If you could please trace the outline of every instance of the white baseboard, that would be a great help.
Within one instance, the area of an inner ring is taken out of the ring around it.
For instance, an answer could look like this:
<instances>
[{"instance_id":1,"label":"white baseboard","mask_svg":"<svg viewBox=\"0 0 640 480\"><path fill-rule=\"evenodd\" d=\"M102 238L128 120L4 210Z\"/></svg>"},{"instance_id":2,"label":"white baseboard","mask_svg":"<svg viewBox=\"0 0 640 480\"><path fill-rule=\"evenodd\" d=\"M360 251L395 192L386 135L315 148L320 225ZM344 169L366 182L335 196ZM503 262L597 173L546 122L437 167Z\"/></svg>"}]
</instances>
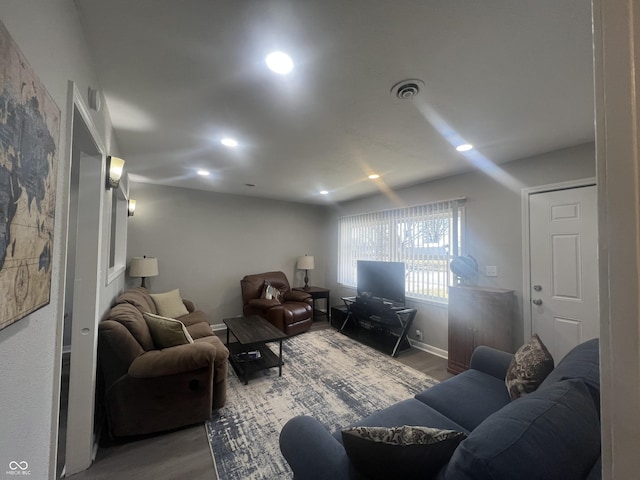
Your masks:
<instances>
[{"instance_id":1,"label":"white baseboard","mask_svg":"<svg viewBox=\"0 0 640 480\"><path fill-rule=\"evenodd\" d=\"M410 344L415 348L422 351L432 354L445 359L448 359L448 351L433 346L413 339L409 339Z\"/></svg>"},{"instance_id":2,"label":"white baseboard","mask_svg":"<svg viewBox=\"0 0 640 480\"><path fill-rule=\"evenodd\" d=\"M213 324L212 323L211 328L213 332L226 331L227 327L224 323L219 323L221 324Z\"/></svg>"}]
</instances>

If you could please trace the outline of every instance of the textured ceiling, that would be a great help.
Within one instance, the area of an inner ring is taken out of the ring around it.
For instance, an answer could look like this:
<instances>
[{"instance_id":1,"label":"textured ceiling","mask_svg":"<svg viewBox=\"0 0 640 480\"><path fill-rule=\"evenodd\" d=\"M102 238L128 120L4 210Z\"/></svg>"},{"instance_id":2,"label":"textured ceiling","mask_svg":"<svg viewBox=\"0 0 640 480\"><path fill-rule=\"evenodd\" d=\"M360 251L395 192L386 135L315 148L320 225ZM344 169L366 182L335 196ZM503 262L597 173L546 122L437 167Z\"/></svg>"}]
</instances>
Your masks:
<instances>
[{"instance_id":1,"label":"textured ceiling","mask_svg":"<svg viewBox=\"0 0 640 480\"><path fill-rule=\"evenodd\" d=\"M474 158L500 163L594 140L591 16L589 1L545 0L518 2L511 0L399 0L245 1L197 0L76 0L120 151L132 180L237 194L313 203L337 202L474 168ZM289 76L276 75L266 68L264 58L272 50L288 51L296 65ZM409 77L425 81L420 94L412 100L399 100L389 92L394 84ZM452 145L466 140L477 148L466 155L455 151ZM227 135L238 139L239 146L231 150L218 142ZM200 167L212 171L206 179L195 174ZM383 176L375 182L366 178L373 171Z\"/></svg>"}]
</instances>

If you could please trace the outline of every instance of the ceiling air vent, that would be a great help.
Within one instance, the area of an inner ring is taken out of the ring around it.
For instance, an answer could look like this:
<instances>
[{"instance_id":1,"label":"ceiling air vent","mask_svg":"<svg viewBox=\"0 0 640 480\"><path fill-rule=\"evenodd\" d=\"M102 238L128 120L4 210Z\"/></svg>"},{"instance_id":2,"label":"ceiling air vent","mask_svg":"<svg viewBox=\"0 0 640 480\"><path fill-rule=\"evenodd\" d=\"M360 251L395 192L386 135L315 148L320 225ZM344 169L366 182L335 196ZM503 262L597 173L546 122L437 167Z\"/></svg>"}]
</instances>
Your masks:
<instances>
[{"instance_id":1,"label":"ceiling air vent","mask_svg":"<svg viewBox=\"0 0 640 480\"><path fill-rule=\"evenodd\" d=\"M396 83L391 89L391 94L402 100L411 99L420 93L420 87L424 86L424 82L418 79L409 79Z\"/></svg>"}]
</instances>

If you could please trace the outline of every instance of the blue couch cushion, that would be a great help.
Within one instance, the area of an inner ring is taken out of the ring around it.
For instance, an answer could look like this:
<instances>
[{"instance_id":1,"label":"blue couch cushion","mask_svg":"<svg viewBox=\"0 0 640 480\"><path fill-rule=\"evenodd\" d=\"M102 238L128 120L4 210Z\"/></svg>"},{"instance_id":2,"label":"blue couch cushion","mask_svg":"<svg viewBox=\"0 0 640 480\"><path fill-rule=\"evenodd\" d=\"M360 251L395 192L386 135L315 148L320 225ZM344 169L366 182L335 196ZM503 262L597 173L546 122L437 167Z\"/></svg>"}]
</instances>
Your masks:
<instances>
[{"instance_id":1,"label":"blue couch cushion","mask_svg":"<svg viewBox=\"0 0 640 480\"><path fill-rule=\"evenodd\" d=\"M592 339L577 346L568 353L542 383L539 388L544 388L563 380L575 378L580 379L588 386L599 410L600 402L600 382L599 359L599 339Z\"/></svg>"},{"instance_id":2,"label":"blue couch cushion","mask_svg":"<svg viewBox=\"0 0 640 480\"><path fill-rule=\"evenodd\" d=\"M412 398L404 400L377 412L348 426L342 428L361 426L366 427L390 427L406 425L429 427L447 430L453 430L466 433L470 433L466 429L441 414L418 400ZM342 439L341 430L337 430L333 435L338 441L342 443Z\"/></svg>"},{"instance_id":3,"label":"blue couch cushion","mask_svg":"<svg viewBox=\"0 0 640 480\"><path fill-rule=\"evenodd\" d=\"M438 384L416 395L415 398L428 405L460 425L469 431L473 430L489 416L511 402L504 380L472 369L464 372L444 382Z\"/></svg>"},{"instance_id":4,"label":"blue couch cushion","mask_svg":"<svg viewBox=\"0 0 640 480\"><path fill-rule=\"evenodd\" d=\"M581 479L587 476L600 455L600 424L597 410L587 386L579 379L561 381L516 400L491 416L471 433L468 438L459 445L447 467L445 476L447 480L556 480Z\"/></svg>"}]
</instances>

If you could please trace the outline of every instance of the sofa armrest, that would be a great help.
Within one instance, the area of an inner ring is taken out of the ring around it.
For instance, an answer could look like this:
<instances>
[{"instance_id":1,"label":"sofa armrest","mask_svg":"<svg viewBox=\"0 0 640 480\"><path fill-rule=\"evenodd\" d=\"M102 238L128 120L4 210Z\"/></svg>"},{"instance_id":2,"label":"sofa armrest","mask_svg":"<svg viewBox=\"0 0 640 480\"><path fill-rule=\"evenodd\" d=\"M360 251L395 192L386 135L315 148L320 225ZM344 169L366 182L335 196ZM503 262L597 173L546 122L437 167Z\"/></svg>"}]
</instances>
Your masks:
<instances>
[{"instance_id":1,"label":"sofa armrest","mask_svg":"<svg viewBox=\"0 0 640 480\"><path fill-rule=\"evenodd\" d=\"M178 317L177 320L180 320L185 326L189 327L196 324L200 323L204 323L208 324L209 322L207 315L203 311L199 310L194 310L194 311L182 316Z\"/></svg>"},{"instance_id":2,"label":"sofa armrest","mask_svg":"<svg viewBox=\"0 0 640 480\"><path fill-rule=\"evenodd\" d=\"M501 380L504 380L509 366L514 354L512 354L486 346L478 346L474 351L471 357L470 364L470 368L477 370L495 377Z\"/></svg>"},{"instance_id":3,"label":"sofa armrest","mask_svg":"<svg viewBox=\"0 0 640 480\"><path fill-rule=\"evenodd\" d=\"M182 298L183 303L187 309L188 312L191 313L195 311L195 304L191 300L183 299Z\"/></svg>"},{"instance_id":4,"label":"sofa armrest","mask_svg":"<svg viewBox=\"0 0 640 480\"><path fill-rule=\"evenodd\" d=\"M335 439L327 429L314 418L309 416L299 416L291 419L284 425L280 434L279 441L281 451L293 471L295 480L346 480L350 478L351 463L342 444Z\"/></svg>"},{"instance_id":5,"label":"sofa armrest","mask_svg":"<svg viewBox=\"0 0 640 480\"><path fill-rule=\"evenodd\" d=\"M181 345L159 350L151 350L144 353L137 357L131 364L127 373L132 377L137 378L150 378L178 374L209 366L213 366L216 353L215 347L208 343L199 342L190 344Z\"/></svg>"}]
</instances>

